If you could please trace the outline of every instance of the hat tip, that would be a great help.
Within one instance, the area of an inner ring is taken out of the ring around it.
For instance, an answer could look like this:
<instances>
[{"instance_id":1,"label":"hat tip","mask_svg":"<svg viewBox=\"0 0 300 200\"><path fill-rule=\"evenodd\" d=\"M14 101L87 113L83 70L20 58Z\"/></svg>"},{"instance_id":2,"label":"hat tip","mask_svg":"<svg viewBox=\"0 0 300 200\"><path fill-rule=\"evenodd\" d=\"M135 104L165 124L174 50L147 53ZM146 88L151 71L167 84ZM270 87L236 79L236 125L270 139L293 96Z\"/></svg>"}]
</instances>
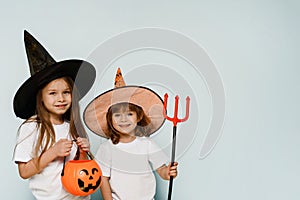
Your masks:
<instances>
[{"instance_id":1,"label":"hat tip","mask_svg":"<svg viewBox=\"0 0 300 200\"><path fill-rule=\"evenodd\" d=\"M24 30L24 37L28 37L30 34L27 30Z\"/></svg>"},{"instance_id":2,"label":"hat tip","mask_svg":"<svg viewBox=\"0 0 300 200\"><path fill-rule=\"evenodd\" d=\"M33 39L30 39L34 37L26 30L24 30L24 41L26 46L27 42L28 44L30 40L31 40Z\"/></svg>"},{"instance_id":3,"label":"hat tip","mask_svg":"<svg viewBox=\"0 0 300 200\"><path fill-rule=\"evenodd\" d=\"M120 67L119 67L116 74L114 85L115 88L122 87L126 85L122 75Z\"/></svg>"}]
</instances>

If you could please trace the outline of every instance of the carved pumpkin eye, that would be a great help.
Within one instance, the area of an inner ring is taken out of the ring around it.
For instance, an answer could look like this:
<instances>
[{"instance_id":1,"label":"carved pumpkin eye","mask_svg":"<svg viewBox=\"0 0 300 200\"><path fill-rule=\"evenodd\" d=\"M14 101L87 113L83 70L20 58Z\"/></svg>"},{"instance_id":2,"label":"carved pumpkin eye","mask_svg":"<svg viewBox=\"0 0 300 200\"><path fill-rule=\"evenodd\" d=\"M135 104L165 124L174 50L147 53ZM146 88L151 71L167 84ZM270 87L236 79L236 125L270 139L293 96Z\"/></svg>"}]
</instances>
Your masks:
<instances>
[{"instance_id":1,"label":"carved pumpkin eye","mask_svg":"<svg viewBox=\"0 0 300 200\"><path fill-rule=\"evenodd\" d=\"M86 169L82 169L79 173L81 175L85 175L83 174L88 175L89 175L88 171ZM94 168L93 167L93 169L94 169Z\"/></svg>"},{"instance_id":2,"label":"carved pumpkin eye","mask_svg":"<svg viewBox=\"0 0 300 200\"><path fill-rule=\"evenodd\" d=\"M97 168L93 168L92 170L92 174L94 174L98 172L98 169Z\"/></svg>"}]
</instances>

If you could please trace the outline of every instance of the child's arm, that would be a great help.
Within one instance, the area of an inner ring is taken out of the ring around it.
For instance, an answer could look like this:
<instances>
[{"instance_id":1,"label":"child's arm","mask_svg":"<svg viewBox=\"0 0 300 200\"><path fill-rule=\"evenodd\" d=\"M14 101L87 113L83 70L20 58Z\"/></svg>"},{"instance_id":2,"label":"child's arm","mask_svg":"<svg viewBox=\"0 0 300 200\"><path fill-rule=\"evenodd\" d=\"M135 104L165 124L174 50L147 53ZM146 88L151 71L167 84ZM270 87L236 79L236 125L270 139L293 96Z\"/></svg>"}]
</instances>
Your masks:
<instances>
[{"instance_id":1,"label":"child's arm","mask_svg":"<svg viewBox=\"0 0 300 200\"><path fill-rule=\"evenodd\" d=\"M103 199L106 200L112 200L112 196L111 189L109 181L109 177L107 177L103 176L102 179L102 184L100 188L102 195Z\"/></svg>"},{"instance_id":2,"label":"child's arm","mask_svg":"<svg viewBox=\"0 0 300 200\"><path fill-rule=\"evenodd\" d=\"M164 165L157 169L156 171L160 176L162 179L166 180L170 180L170 176L173 176L174 179L177 175L177 167L178 163L176 162L174 162L174 164L171 168L171 162L168 166Z\"/></svg>"},{"instance_id":3,"label":"child's arm","mask_svg":"<svg viewBox=\"0 0 300 200\"><path fill-rule=\"evenodd\" d=\"M41 158L34 158L27 162L19 162L18 164L18 168L20 176L24 179L30 178L36 174L40 173L44 168L48 166L48 164L58 157L62 157L67 156L71 153L70 152L72 146L72 142L66 139L61 139L39 157Z\"/></svg>"}]
</instances>

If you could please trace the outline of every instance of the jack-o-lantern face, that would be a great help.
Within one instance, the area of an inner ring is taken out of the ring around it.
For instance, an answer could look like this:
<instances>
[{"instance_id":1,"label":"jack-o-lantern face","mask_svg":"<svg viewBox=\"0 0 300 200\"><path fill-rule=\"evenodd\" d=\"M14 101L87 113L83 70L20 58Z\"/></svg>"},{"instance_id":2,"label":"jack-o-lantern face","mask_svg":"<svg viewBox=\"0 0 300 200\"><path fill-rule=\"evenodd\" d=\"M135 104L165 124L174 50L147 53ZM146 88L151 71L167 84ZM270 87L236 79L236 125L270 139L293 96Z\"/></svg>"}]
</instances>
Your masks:
<instances>
[{"instance_id":1,"label":"jack-o-lantern face","mask_svg":"<svg viewBox=\"0 0 300 200\"><path fill-rule=\"evenodd\" d=\"M82 169L79 173L78 178L78 185L80 189L84 192L88 192L91 190L96 190L100 185L101 180L101 176L99 176L99 171L97 168L93 168L90 170L86 169Z\"/></svg>"},{"instance_id":2,"label":"jack-o-lantern face","mask_svg":"<svg viewBox=\"0 0 300 200\"><path fill-rule=\"evenodd\" d=\"M64 175L61 176L62 183L66 191L76 196L84 196L89 195L93 193L101 186L102 180L102 172L98 164L93 160L72 160L68 162L67 162L64 169Z\"/></svg>"}]
</instances>

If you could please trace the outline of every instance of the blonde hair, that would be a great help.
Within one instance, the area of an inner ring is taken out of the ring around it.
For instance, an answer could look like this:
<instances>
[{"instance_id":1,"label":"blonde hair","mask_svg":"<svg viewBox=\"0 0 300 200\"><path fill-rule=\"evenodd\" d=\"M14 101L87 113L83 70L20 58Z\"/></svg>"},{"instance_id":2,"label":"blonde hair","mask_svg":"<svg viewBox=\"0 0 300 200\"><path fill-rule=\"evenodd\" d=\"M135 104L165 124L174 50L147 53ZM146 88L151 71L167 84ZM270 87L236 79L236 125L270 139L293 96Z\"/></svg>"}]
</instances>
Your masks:
<instances>
[{"instance_id":1,"label":"blonde hair","mask_svg":"<svg viewBox=\"0 0 300 200\"><path fill-rule=\"evenodd\" d=\"M39 132L36 144L34 148L34 156L40 159L42 154L46 152L56 141L54 129L52 124L50 120L50 116L42 101L42 90L45 85L40 88L36 96L36 108L35 115L23 122L20 127L25 123L33 122L37 122L37 128ZM69 77L61 77L66 82L69 87L71 91L72 97L72 101L71 106L63 116L64 121L68 121L70 125L69 128L69 132L72 138L75 139L80 136L81 137L87 138L87 134L84 128L80 118L79 103L79 96L78 91L75 85L73 80Z\"/></svg>"}]
</instances>

